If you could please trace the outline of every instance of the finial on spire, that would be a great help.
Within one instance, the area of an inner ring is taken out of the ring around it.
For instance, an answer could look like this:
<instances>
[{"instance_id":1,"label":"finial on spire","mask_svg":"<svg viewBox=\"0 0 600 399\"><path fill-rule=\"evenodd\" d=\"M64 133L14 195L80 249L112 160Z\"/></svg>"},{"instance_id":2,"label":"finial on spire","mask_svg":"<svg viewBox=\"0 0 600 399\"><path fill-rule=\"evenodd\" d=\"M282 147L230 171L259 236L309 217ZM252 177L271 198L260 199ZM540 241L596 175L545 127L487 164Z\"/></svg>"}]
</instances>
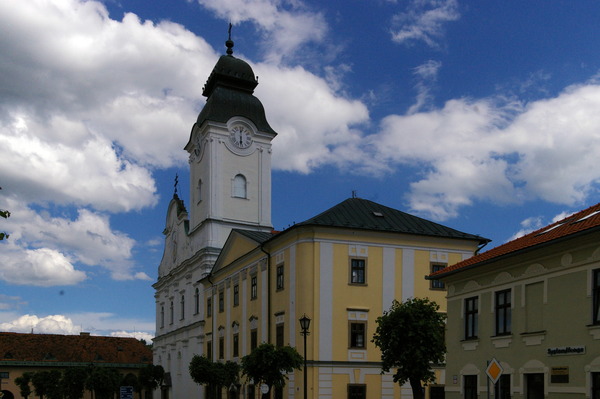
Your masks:
<instances>
[{"instance_id":1,"label":"finial on spire","mask_svg":"<svg viewBox=\"0 0 600 399\"><path fill-rule=\"evenodd\" d=\"M233 50L232 49L234 45L234 43L231 39L232 22L229 23L228 34L228 39L225 44L226 44L227 49L226 53L229 55L231 55L233 54Z\"/></svg>"},{"instance_id":2,"label":"finial on spire","mask_svg":"<svg viewBox=\"0 0 600 399\"><path fill-rule=\"evenodd\" d=\"M174 184L174 196L177 196L178 190L178 174L176 173Z\"/></svg>"}]
</instances>

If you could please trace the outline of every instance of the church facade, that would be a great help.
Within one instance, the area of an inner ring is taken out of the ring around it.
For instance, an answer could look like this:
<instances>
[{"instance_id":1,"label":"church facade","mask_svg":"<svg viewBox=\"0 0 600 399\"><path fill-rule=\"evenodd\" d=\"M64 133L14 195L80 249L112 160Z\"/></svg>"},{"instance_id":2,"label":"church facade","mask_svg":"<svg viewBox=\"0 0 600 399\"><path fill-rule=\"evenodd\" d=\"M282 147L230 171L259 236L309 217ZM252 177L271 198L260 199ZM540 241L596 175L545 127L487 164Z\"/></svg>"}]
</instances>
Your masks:
<instances>
[{"instance_id":1,"label":"church facade","mask_svg":"<svg viewBox=\"0 0 600 399\"><path fill-rule=\"evenodd\" d=\"M488 239L455 230L361 198L350 198L307 220L280 232L274 232L271 223L271 143L277 134L268 124L262 103L252 94L257 82L250 65L232 55L233 42L227 41L228 52L216 64L204 88L207 102L194 125L185 150L189 153L190 175L190 212L176 193L168 207L165 231L165 248L155 285L156 335L154 342L154 363L162 365L168 374L161 392L161 398L205 397L205 390L191 380L188 367L193 355L204 355L215 361L239 360L262 342L293 346L303 355L305 347L299 321L303 315L311 319L307 341L307 384L305 388L303 369L291 374L285 389L272 393L271 397L300 398L306 393L310 398L411 398L410 390L393 383L391 374L381 374L379 352L371 341L377 319L393 302L413 297L429 297L445 308L445 289L442 283L424 280L426 275L470 257ZM239 384L223 394L241 398L257 397L259 388L241 379ZM443 393L444 369L436 369L439 382L427 391L432 399Z\"/></svg>"}]
</instances>

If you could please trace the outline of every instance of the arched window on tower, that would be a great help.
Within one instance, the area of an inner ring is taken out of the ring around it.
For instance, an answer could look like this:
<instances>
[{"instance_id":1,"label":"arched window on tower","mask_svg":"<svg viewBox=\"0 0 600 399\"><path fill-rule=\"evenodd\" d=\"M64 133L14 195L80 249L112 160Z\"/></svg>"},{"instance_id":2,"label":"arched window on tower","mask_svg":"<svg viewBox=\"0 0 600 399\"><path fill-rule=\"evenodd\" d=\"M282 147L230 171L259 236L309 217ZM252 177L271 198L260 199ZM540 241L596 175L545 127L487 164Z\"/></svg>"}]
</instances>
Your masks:
<instances>
[{"instance_id":1,"label":"arched window on tower","mask_svg":"<svg viewBox=\"0 0 600 399\"><path fill-rule=\"evenodd\" d=\"M247 186L246 177L241 174L239 174L234 177L233 184L233 195L231 196L238 198L247 198Z\"/></svg>"},{"instance_id":2,"label":"arched window on tower","mask_svg":"<svg viewBox=\"0 0 600 399\"><path fill-rule=\"evenodd\" d=\"M183 295L181 295L180 303L181 309L181 320L185 319L185 296Z\"/></svg>"}]
</instances>

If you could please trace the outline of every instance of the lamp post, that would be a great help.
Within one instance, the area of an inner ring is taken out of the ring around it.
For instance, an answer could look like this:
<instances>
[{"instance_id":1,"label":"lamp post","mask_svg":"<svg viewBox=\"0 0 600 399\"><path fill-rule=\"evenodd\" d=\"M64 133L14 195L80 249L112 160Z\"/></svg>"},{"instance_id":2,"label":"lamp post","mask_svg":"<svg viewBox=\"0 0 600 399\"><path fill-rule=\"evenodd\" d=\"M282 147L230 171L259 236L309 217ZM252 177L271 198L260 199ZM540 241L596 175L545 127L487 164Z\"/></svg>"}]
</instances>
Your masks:
<instances>
[{"instance_id":1,"label":"lamp post","mask_svg":"<svg viewBox=\"0 0 600 399\"><path fill-rule=\"evenodd\" d=\"M308 330L310 326L311 319L304 314L302 318L299 319L300 324L301 328L301 334L304 338L304 399L307 399L307 337L310 333Z\"/></svg>"}]
</instances>

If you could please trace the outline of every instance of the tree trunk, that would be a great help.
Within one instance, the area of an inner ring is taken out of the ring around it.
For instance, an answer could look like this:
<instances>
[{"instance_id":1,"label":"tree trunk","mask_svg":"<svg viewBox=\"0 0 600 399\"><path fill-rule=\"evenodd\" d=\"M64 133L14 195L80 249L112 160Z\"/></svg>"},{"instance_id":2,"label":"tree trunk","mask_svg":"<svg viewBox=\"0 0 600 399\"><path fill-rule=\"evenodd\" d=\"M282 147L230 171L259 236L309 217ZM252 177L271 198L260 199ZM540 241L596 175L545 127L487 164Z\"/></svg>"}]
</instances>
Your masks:
<instances>
[{"instance_id":1,"label":"tree trunk","mask_svg":"<svg viewBox=\"0 0 600 399\"><path fill-rule=\"evenodd\" d=\"M410 378L409 380L412 390L413 395L413 399L424 399L424 394L423 389L421 385L421 381L419 379L415 378Z\"/></svg>"}]
</instances>

